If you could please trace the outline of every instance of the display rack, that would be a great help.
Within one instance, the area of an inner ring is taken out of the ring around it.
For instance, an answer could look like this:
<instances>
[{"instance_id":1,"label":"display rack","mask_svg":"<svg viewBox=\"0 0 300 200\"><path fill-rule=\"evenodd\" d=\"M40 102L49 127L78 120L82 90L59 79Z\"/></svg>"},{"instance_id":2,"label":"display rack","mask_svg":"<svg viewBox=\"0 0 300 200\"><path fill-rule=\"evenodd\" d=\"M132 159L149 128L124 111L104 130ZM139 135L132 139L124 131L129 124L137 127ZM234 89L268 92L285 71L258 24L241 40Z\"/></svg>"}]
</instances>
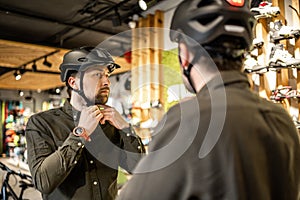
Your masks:
<instances>
[{"instance_id":1,"label":"display rack","mask_svg":"<svg viewBox=\"0 0 300 200\"><path fill-rule=\"evenodd\" d=\"M287 1L279 0L272 0L272 8L265 9L266 16L257 18L257 22L254 31L256 40L261 40L263 44L251 51L256 57L257 64L262 67L260 69L265 68L265 71L262 70L254 71L248 75L252 83L252 89L262 97L284 106L291 115L296 123L299 121L300 78L300 64L297 60L300 56L300 41L299 36L300 32L297 32L297 26L299 28L299 0L293 0ZM280 22L282 22L280 31L290 28L295 27L294 31L295 35L289 34L285 35L278 31ZM275 7L279 9L280 13L274 14ZM274 49L282 47L284 48L280 51ZM293 56L290 59L289 56Z\"/></svg>"}]
</instances>

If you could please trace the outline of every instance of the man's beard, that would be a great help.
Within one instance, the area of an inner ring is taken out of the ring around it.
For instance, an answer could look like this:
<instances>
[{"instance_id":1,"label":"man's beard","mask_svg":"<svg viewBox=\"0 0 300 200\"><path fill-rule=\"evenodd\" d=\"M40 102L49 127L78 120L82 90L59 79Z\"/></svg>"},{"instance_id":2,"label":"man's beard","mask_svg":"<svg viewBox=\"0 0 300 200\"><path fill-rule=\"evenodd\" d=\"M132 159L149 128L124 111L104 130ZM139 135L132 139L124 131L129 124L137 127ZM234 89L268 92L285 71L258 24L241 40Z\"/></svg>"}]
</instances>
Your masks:
<instances>
[{"instance_id":1,"label":"man's beard","mask_svg":"<svg viewBox=\"0 0 300 200\"><path fill-rule=\"evenodd\" d=\"M102 89L98 91L95 97L95 105L101 104L103 105L107 103L109 95L109 93L107 94L102 94L102 90L109 90L109 88L102 88Z\"/></svg>"},{"instance_id":2,"label":"man's beard","mask_svg":"<svg viewBox=\"0 0 300 200\"><path fill-rule=\"evenodd\" d=\"M98 95L95 97L95 105L99 105L99 104L103 105L107 103L108 99L108 96Z\"/></svg>"}]
</instances>

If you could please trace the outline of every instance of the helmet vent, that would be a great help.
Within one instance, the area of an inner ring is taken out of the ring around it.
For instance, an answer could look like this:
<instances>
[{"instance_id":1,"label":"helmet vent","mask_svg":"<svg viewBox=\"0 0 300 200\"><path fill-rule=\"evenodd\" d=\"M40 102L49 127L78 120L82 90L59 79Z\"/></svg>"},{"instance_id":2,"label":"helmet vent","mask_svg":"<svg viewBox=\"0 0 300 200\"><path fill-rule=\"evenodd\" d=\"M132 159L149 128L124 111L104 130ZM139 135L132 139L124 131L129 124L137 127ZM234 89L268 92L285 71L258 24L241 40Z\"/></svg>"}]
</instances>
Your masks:
<instances>
[{"instance_id":1,"label":"helmet vent","mask_svg":"<svg viewBox=\"0 0 300 200\"><path fill-rule=\"evenodd\" d=\"M88 60L88 58L82 57L77 59L79 60L77 61L82 62L87 62Z\"/></svg>"},{"instance_id":2,"label":"helmet vent","mask_svg":"<svg viewBox=\"0 0 300 200\"><path fill-rule=\"evenodd\" d=\"M201 24L204 25L206 25L212 22L218 18L219 16L219 14L211 14L213 15L201 16L201 19L196 20Z\"/></svg>"},{"instance_id":3,"label":"helmet vent","mask_svg":"<svg viewBox=\"0 0 300 200\"><path fill-rule=\"evenodd\" d=\"M230 19L232 20L228 20L226 23L226 25L240 26L243 27L246 25L242 23L241 20L236 20Z\"/></svg>"},{"instance_id":4,"label":"helmet vent","mask_svg":"<svg viewBox=\"0 0 300 200\"><path fill-rule=\"evenodd\" d=\"M200 3L196 6L199 8L209 6L218 4L214 1L212 0L204 0L200 1Z\"/></svg>"}]
</instances>

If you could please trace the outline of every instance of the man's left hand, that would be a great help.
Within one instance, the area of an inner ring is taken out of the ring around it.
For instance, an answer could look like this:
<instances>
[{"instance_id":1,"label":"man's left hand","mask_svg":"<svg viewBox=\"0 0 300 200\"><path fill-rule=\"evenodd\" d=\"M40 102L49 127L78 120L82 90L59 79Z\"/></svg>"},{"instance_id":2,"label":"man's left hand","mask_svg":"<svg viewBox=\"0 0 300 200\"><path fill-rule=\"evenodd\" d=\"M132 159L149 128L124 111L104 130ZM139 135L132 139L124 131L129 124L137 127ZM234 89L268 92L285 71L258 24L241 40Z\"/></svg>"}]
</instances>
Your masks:
<instances>
[{"instance_id":1,"label":"man's left hand","mask_svg":"<svg viewBox=\"0 0 300 200\"><path fill-rule=\"evenodd\" d=\"M115 108L105 105L100 105L100 110L103 115L103 116L100 121L101 124L103 124L107 121L112 125L118 129L122 129L130 127L129 126L129 125L121 115Z\"/></svg>"}]
</instances>

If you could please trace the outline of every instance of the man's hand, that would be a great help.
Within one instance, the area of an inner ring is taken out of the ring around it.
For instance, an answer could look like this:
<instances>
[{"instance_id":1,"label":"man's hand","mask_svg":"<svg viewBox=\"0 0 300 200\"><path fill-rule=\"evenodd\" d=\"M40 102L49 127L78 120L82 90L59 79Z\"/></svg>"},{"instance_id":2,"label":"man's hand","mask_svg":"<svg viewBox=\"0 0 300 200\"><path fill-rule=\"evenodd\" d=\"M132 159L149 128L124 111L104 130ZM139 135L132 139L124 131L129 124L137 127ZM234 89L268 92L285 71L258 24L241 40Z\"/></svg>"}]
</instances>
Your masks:
<instances>
[{"instance_id":1,"label":"man's hand","mask_svg":"<svg viewBox=\"0 0 300 200\"><path fill-rule=\"evenodd\" d=\"M100 105L99 108L103 116L100 121L101 124L104 124L106 120L107 121L112 125L118 129L122 129L130 127L129 126L129 125L121 115L115 108L110 107L106 105Z\"/></svg>"},{"instance_id":2,"label":"man's hand","mask_svg":"<svg viewBox=\"0 0 300 200\"><path fill-rule=\"evenodd\" d=\"M103 118L104 114L99 110L98 106L95 105L95 106L84 107L82 108L80 117L78 126L82 127L86 129L88 135L90 136L96 128L100 120Z\"/></svg>"}]
</instances>

